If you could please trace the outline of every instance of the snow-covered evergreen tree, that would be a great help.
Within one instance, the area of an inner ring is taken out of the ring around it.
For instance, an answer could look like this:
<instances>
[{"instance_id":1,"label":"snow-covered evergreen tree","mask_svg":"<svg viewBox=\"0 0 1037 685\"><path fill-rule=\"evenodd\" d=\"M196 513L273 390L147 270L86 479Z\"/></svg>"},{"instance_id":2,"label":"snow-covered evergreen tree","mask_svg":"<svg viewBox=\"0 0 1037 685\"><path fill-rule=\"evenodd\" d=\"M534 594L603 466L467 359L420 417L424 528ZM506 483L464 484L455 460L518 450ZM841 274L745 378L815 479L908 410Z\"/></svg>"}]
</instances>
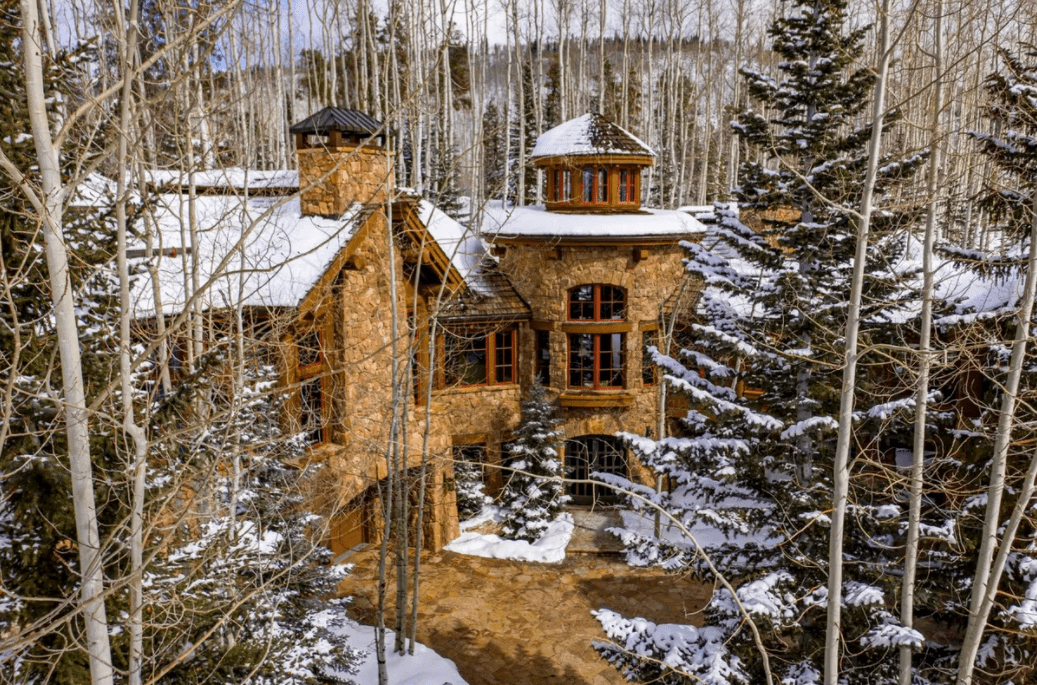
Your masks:
<instances>
[{"instance_id":1,"label":"snow-covered evergreen tree","mask_svg":"<svg viewBox=\"0 0 1037 685\"><path fill-rule=\"evenodd\" d=\"M464 521L470 519L477 515L492 499L483 492L485 486L483 480L482 467L478 464L464 458L463 454L454 461L454 478L459 520Z\"/></svg>"},{"instance_id":2,"label":"snow-covered evergreen tree","mask_svg":"<svg viewBox=\"0 0 1037 685\"><path fill-rule=\"evenodd\" d=\"M859 207L870 128L863 124L873 76L855 69L868 28L847 32L845 0L793 0L769 28L780 60L778 78L744 69L754 107L739 114L735 130L749 151L733 193L741 210L718 204L715 231L702 243L688 244L687 269L704 283L685 348L672 358L654 353L671 387L687 397L692 408L676 435L659 441L625 435L640 462L669 478L673 490L661 493L625 484L664 508L690 531L697 523L725 531L726 542L711 541L709 555L718 570L736 581L734 591L718 590L707 612L708 623L675 659L669 649L673 630L659 630L614 616L598 616L616 645L598 646L605 655L637 678L662 677L664 682L697 682L687 673L711 683L764 683L762 656L744 620L747 612L760 628L759 642L782 660L770 660L776 678L804 684L819 681L823 668L831 472L841 379L841 335L844 328L856 230L854 208ZM843 638L847 645L842 671L847 684L896 682L895 646L921 642L918 633L901 628L895 616L896 582L882 569L899 562L896 546L902 515L901 508L874 491L868 479L852 481L845 551ZM888 315L903 304L906 242L898 232L915 218L894 210L887 194L914 173L926 155L883 159L876 185L877 210L865 283L862 336L870 342L890 341L897 332ZM683 532L671 527L662 538L629 530L622 534L632 562L712 574L700 551ZM861 421L886 417L900 407L890 392L910 389L883 387L861 362L858 408ZM877 450L877 441L860 436L859 449Z\"/></svg>"},{"instance_id":3,"label":"snow-covered evergreen tree","mask_svg":"<svg viewBox=\"0 0 1037 685\"><path fill-rule=\"evenodd\" d=\"M501 525L502 536L509 539L519 539L533 542L541 537L569 500L569 496L564 493L564 484L559 480L549 480L563 475L557 449L561 434L557 427L561 420L555 417L555 407L548 399L542 385L535 379L522 406L522 421L517 433L517 439L510 447L508 467L516 470L505 473L506 485L499 499L505 515Z\"/></svg>"},{"instance_id":4,"label":"snow-covered evergreen tree","mask_svg":"<svg viewBox=\"0 0 1037 685\"><path fill-rule=\"evenodd\" d=\"M158 615L176 617L176 623L146 632L147 652L155 656L156 667L171 666L162 682L191 684L201 679L215 683L312 683L347 682L361 656L343 644L332 629L346 619L344 600L331 599L346 568L331 565L331 552L310 539L321 530L321 519L308 511L303 496L305 481L311 474L299 468L306 451L305 435L283 435L278 423L284 394L275 391L277 375L273 366L247 371L242 396L236 400L221 393L206 393L215 397L211 421L189 450L170 455L165 469L156 469L153 481L183 487L186 483L177 475L205 465L210 474L208 502L195 504L194 509L211 512L191 524L178 527L165 542L170 552L152 563L145 582L145 602ZM244 461L240 481L236 483L226 459L236 450ZM191 658L178 663L174 659L186 645L195 645ZM197 375L197 388L202 389L216 375L208 372Z\"/></svg>"}]
</instances>

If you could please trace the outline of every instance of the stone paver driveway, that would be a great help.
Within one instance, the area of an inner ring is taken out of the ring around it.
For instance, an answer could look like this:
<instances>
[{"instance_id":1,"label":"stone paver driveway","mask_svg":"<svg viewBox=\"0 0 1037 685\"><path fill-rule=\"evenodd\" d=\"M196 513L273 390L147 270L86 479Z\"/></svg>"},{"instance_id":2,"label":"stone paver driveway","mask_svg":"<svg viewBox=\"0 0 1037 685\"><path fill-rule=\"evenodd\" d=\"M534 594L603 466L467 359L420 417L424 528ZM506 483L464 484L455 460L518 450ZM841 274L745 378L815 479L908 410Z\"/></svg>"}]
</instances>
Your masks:
<instances>
[{"instance_id":1,"label":"stone paver driveway","mask_svg":"<svg viewBox=\"0 0 1037 685\"><path fill-rule=\"evenodd\" d=\"M571 685L603 685L626 682L618 672L599 657L590 643L605 637L591 610L606 607L628 616L640 616L658 623L680 622L701 625L701 610L712 593L712 586L691 579L668 576L657 570L631 569L618 556L570 555L563 563L552 565L477 558L448 552L423 555L420 611L417 639L455 662L469 685L541 685L552 683ZM359 622L374 623L378 546L371 546L348 559L356 568L340 589L354 597L351 613ZM396 589L389 583L390 607Z\"/></svg>"}]
</instances>

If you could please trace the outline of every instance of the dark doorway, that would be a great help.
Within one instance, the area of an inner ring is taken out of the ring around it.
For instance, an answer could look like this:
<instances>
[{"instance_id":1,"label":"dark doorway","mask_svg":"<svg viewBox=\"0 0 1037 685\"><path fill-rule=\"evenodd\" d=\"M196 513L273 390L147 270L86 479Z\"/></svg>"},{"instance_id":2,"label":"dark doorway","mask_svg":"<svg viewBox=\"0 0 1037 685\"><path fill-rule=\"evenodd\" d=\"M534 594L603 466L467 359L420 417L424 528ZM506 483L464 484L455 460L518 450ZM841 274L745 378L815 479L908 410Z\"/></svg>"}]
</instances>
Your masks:
<instances>
[{"instance_id":1,"label":"dark doorway","mask_svg":"<svg viewBox=\"0 0 1037 685\"><path fill-rule=\"evenodd\" d=\"M567 469L567 477L577 480L587 480L592 472L600 472L627 477L626 449L616 437L600 435L592 435L568 439L565 444L565 465ZM568 484L568 493L572 499L572 504L581 505L592 505L598 503L615 503L619 498L611 488L598 484L577 482Z\"/></svg>"}]
</instances>

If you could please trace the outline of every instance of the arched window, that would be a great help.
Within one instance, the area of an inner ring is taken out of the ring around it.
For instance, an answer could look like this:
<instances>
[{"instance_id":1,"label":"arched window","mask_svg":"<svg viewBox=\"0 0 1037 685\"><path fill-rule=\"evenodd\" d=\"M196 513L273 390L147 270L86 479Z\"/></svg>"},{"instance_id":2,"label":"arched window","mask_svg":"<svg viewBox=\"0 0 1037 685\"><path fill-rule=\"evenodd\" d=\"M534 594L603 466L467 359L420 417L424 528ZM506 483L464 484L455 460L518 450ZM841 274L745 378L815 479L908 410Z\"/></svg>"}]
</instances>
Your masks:
<instances>
[{"instance_id":1,"label":"arched window","mask_svg":"<svg viewBox=\"0 0 1037 685\"><path fill-rule=\"evenodd\" d=\"M616 437L601 435L588 435L570 439L565 442L565 463L569 478L577 481L586 480L595 472L627 476L626 450ZM617 497L611 489L597 484L573 482L568 484L568 491L574 504L592 504L597 501L615 500Z\"/></svg>"}]
</instances>

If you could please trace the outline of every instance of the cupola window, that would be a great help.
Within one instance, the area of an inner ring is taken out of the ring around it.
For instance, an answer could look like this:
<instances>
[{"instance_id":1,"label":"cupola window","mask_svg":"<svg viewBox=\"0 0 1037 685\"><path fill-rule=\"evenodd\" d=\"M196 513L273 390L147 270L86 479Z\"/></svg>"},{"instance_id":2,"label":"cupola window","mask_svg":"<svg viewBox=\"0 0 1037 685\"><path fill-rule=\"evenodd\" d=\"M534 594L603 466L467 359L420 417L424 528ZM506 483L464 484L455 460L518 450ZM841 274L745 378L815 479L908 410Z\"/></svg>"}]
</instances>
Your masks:
<instances>
[{"instance_id":1,"label":"cupola window","mask_svg":"<svg viewBox=\"0 0 1037 685\"><path fill-rule=\"evenodd\" d=\"M608 170L604 168L585 168L582 175L583 185L583 202L586 204L607 204L609 200L609 195Z\"/></svg>"},{"instance_id":2,"label":"cupola window","mask_svg":"<svg viewBox=\"0 0 1037 685\"><path fill-rule=\"evenodd\" d=\"M572 200L571 174L570 170L555 169L553 173L552 186L550 197L554 202L564 202Z\"/></svg>"},{"instance_id":3,"label":"cupola window","mask_svg":"<svg viewBox=\"0 0 1037 685\"><path fill-rule=\"evenodd\" d=\"M623 169L619 170L618 201L621 203L635 203L638 197L637 187L637 179L639 175L636 171L628 169Z\"/></svg>"}]
</instances>

